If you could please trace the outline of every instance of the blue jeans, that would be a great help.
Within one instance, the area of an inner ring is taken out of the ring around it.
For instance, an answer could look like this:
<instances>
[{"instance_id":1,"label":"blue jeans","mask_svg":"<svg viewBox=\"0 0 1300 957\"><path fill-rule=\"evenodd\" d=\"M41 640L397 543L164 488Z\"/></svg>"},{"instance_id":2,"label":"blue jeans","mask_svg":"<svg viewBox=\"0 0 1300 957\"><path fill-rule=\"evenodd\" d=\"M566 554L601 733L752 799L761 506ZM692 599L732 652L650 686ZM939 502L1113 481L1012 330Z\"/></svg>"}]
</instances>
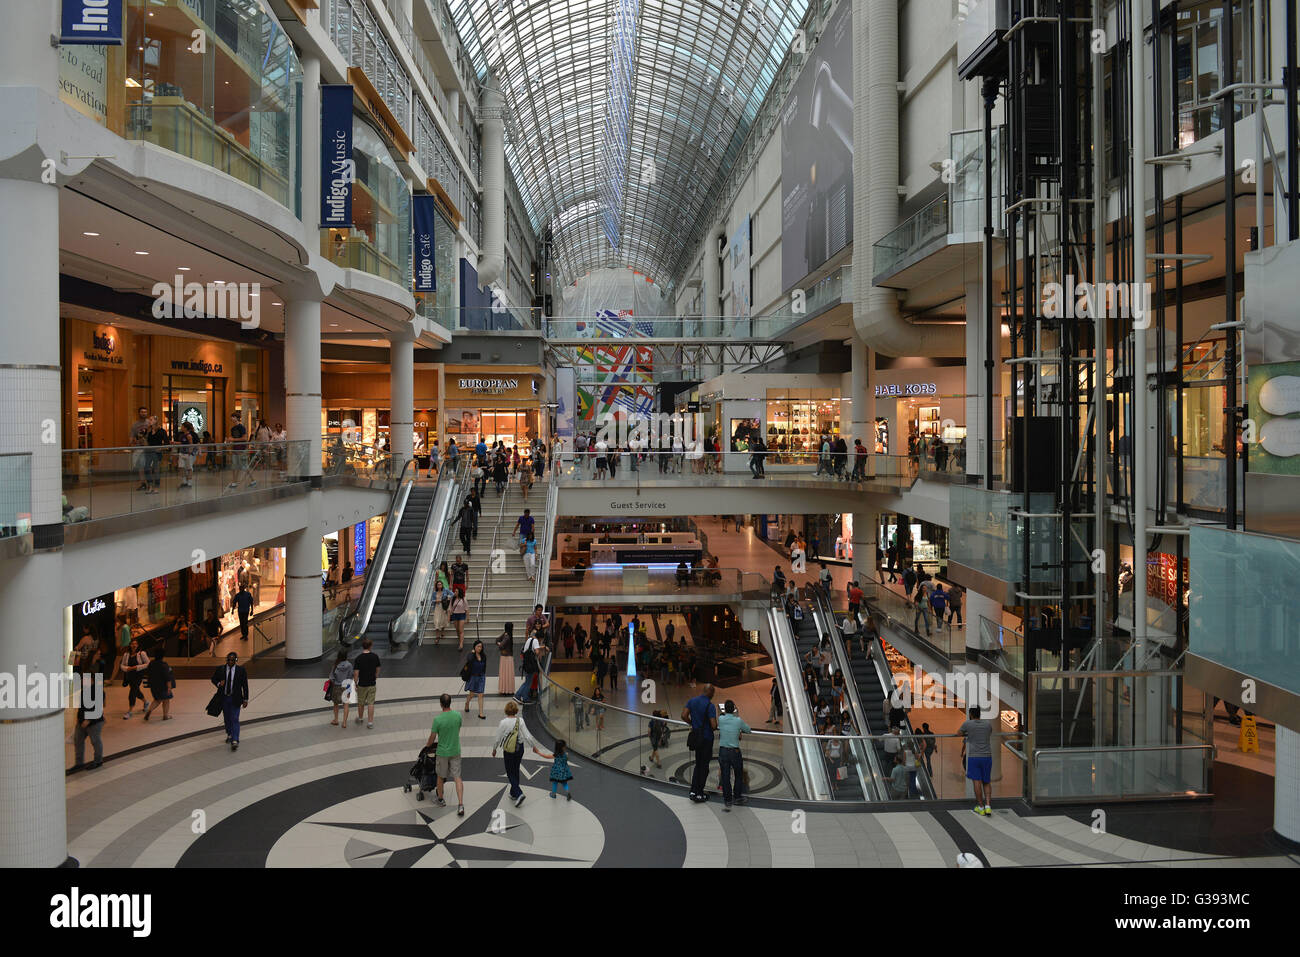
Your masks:
<instances>
[{"instance_id":1,"label":"blue jeans","mask_svg":"<svg viewBox=\"0 0 1300 957\"><path fill-rule=\"evenodd\" d=\"M729 805L743 796L743 760L740 748L721 747L718 752L722 788L724 804Z\"/></svg>"},{"instance_id":2,"label":"blue jeans","mask_svg":"<svg viewBox=\"0 0 1300 957\"><path fill-rule=\"evenodd\" d=\"M223 718L226 732L233 742L239 742L241 702L232 696L223 698Z\"/></svg>"},{"instance_id":3,"label":"blue jeans","mask_svg":"<svg viewBox=\"0 0 1300 957\"><path fill-rule=\"evenodd\" d=\"M706 794L705 790L709 771L709 766L712 758L713 740L711 739L698 741L694 753L694 763L690 788L690 793L702 796Z\"/></svg>"},{"instance_id":4,"label":"blue jeans","mask_svg":"<svg viewBox=\"0 0 1300 957\"><path fill-rule=\"evenodd\" d=\"M919 632L919 621L924 618L927 635L932 632L930 613L930 609L927 601L923 597L917 601L913 625L913 631Z\"/></svg>"},{"instance_id":5,"label":"blue jeans","mask_svg":"<svg viewBox=\"0 0 1300 957\"><path fill-rule=\"evenodd\" d=\"M524 752L522 748L515 752L504 751L504 758L505 769L510 787L510 796L513 800L523 793L520 784L520 768Z\"/></svg>"},{"instance_id":6,"label":"blue jeans","mask_svg":"<svg viewBox=\"0 0 1300 957\"><path fill-rule=\"evenodd\" d=\"M525 674L524 679L514 697L521 702L527 700L535 675L531 674Z\"/></svg>"}]
</instances>

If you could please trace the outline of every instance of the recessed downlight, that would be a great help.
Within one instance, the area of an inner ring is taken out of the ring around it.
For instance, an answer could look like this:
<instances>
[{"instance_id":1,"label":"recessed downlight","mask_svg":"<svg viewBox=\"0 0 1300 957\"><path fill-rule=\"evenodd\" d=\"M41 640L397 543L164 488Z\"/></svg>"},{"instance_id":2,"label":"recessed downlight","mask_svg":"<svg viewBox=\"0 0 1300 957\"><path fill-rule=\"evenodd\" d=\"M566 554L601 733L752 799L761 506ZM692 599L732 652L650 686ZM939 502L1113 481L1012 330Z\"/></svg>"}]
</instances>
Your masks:
<instances>
[{"instance_id":1,"label":"recessed downlight","mask_svg":"<svg viewBox=\"0 0 1300 957\"><path fill-rule=\"evenodd\" d=\"M150 255L148 251L137 250L133 252L137 255L144 256Z\"/></svg>"},{"instance_id":2,"label":"recessed downlight","mask_svg":"<svg viewBox=\"0 0 1300 957\"><path fill-rule=\"evenodd\" d=\"M190 271L191 267L185 266L178 266L177 269L182 272L186 271Z\"/></svg>"},{"instance_id":3,"label":"recessed downlight","mask_svg":"<svg viewBox=\"0 0 1300 957\"><path fill-rule=\"evenodd\" d=\"M101 234L99 232L89 231L84 231L82 235L89 237L97 237Z\"/></svg>"}]
</instances>

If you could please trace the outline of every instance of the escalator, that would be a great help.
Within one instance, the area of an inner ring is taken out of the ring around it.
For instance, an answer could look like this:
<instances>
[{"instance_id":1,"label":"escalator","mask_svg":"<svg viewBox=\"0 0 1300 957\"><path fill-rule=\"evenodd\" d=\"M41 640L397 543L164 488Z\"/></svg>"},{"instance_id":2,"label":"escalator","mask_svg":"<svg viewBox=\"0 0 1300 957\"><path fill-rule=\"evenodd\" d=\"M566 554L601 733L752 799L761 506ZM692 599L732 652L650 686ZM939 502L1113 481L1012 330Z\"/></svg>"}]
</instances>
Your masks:
<instances>
[{"instance_id":1,"label":"escalator","mask_svg":"<svg viewBox=\"0 0 1300 957\"><path fill-rule=\"evenodd\" d=\"M432 519L446 508L450 496L455 493L455 477L449 469L440 472L436 484L428 485L418 483L413 461L408 460L401 474L357 609L344 624L345 634L351 638L369 638L378 650L394 651L398 643L395 627L407 614L413 594L419 590L427 573L431 541L428 530L436 524Z\"/></svg>"},{"instance_id":2,"label":"escalator","mask_svg":"<svg viewBox=\"0 0 1300 957\"><path fill-rule=\"evenodd\" d=\"M807 696L804 692L800 675L801 663L796 652L796 640L791 631L790 625L778 601L774 599L766 610L770 647L787 722L787 733L783 740L783 762L788 777L802 782L802 796L812 800L830 800L833 796L830 778L820 743L814 738L815 724Z\"/></svg>"},{"instance_id":3,"label":"escalator","mask_svg":"<svg viewBox=\"0 0 1300 957\"><path fill-rule=\"evenodd\" d=\"M848 760L849 747L842 745L838 761L828 754L827 742L817 742L829 780L833 799L839 801L864 801L869 800L853 762ZM822 637L813 609L805 609L805 616L796 626L792 623L793 637L801 671L810 659L816 659ZM834 709L834 697L830 684L821 677L821 668L816 666L817 690L810 696L813 702L824 696ZM838 725L838 715L833 719Z\"/></svg>"},{"instance_id":4,"label":"escalator","mask_svg":"<svg viewBox=\"0 0 1300 957\"><path fill-rule=\"evenodd\" d=\"M819 584L810 584L817 616L831 637L840 661L847 665L845 672L849 680L848 695L855 705L855 718L863 735L883 736L889 733L886 703L894 687L887 670L883 667L884 655L880 637L874 638L874 654L869 657L861 647L854 656L849 656L826 591ZM873 773L881 799L892 799L884 782L892 768L892 756L885 751L883 742L877 741L867 761L874 762ZM916 785L922 799L934 798L934 791L923 764L918 762ZM905 721L902 730L904 737L911 732L910 721Z\"/></svg>"}]
</instances>

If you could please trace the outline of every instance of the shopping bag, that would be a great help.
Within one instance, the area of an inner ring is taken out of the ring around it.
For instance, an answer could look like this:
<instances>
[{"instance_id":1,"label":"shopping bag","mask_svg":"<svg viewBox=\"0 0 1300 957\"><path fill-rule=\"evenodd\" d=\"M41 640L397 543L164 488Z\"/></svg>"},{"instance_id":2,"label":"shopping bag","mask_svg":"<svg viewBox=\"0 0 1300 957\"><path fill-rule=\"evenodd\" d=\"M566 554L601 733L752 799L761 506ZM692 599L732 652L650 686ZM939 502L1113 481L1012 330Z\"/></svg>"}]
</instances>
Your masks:
<instances>
[{"instance_id":1,"label":"shopping bag","mask_svg":"<svg viewBox=\"0 0 1300 957\"><path fill-rule=\"evenodd\" d=\"M343 699L346 704L355 705L358 703L358 699L355 682L351 680L347 680L344 685Z\"/></svg>"}]
</instances>

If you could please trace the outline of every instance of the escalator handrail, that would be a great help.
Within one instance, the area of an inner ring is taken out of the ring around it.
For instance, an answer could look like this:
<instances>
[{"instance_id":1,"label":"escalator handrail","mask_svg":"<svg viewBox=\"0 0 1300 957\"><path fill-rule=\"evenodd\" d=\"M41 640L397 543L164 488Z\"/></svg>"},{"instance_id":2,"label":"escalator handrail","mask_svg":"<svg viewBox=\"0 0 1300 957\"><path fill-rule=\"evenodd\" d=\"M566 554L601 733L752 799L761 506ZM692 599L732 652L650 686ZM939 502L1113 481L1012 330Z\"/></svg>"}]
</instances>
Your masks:
<instances>
[{"instance_id":1,"label":"escalator handrail","mask_svg":"<svg viewBox=\"0 0 1300 957\"><path fill-rule=\"evenodd\" d=\"M415 459L407 459L399 473L391 496L384 527L367 575L367 580L356 611L349 617L355 619L355 627L347 629L355 635L360 635L366 632L387 563L410 489L417 477L418 470L408 478L408 471L415 467Z\"/></svg>"},{"instance_id":2,"label":"escalator handrail","mask_svg":"<svg viewBox=\"0 0 1300 957\"><path fill-rule=\"evenodd\" d=\"M425 592L416 608L416 635L422 635L433 607L431 598L438 571L444 558L451 528L459 519L460 510L455 506L461 496L461 484L465 475L468 474L470 457L457 460L456 467L449 472L448 515L441 523L430 557L431 572L426 581ZM444 472L449 471L444 466L439 472L440 482ZM434 502L436 507L436 491Z\"/></svg>"},{"instance_id":3,"label":"escalator handrail","mask_svg":"<svg viewBox=\"0 0 1300 957\"><path fill-rule=\"evenodd\" d=\"M551 476L547 485L547 493L546 506L543 518L542 540L536 543L537 577L534 590L533 605L545 604L549 587L550 557L558 498L556 475L557 471L552 461ZM545 543L545 550L543 553L543 543Z\"/></svg>"},{"instance_id":4,"label":"escalator handrail","mask_svg":"<svg viewBox=\"0 0 1300 957\"><path fill-rule=\"evenodd\" d=\"M507 491L503 491L499 497L500 501L499 510L489 554L489 561L485 564L476 611L474 618L476 642L481 640L480 629L480 624L482 616L483 602L486 590L486 584L491 568L492 561L491 556L496 552L498 536L504 515L504 507L508 497L507 493L509 485L507 480Z\"/></svg>"},{"instance_id":5,"label":"escalator handrail","mask_svg":"<svg viewBox=\"0 0 1300 957\"><path fill-rule=\"evenodd\" d=\"M871 733L871 728L868 715L860 699L842 634L836 625L834 612L825 589L817 582L813 582L807 587L813 599L814 621L821 632L823 622L835 657L835 665L845 677L845 689L860 732ZM865 795L870 794L872 800L890 800L890 795L875 747L860 747L860 742L856 742L859 746L857 766ZM866 771L862 768L865 759Z\"/></svg>"},{"instance_id":6,"label":"escalator handrail","mask_svg":"<svg viewBox=\"0 0 1300 957\"><path fill-rule=\"evenodd\" d=\"M811 800L833 800L833 792L824 754L815 740L812 745L820 759L815 762L809 759L807 743L815 732L815 725L809 703L803 689L798 661L797 644L778 596L769 598L768 618L775 669L795 735L805 735L798 739L799 763L804 778L805 792Z\"/></svg>"},{"instance_id":7,"label":"escalator handrail","mask_svg":"<svg viewBox=\"0 0 1300 957\"><path fill-rule=\"evenodd\" d=\"M425 539L430 531L430 520L437 505L439 492L442 487L447 469L441 469L435 482L433 492L429 500L428 509L423 517L423 529L416 555L417 560L407 581L399 611L388 623L388 638L391 647L395 627L407 613L411 602L411 592L419 566L418 557L424 546ZM426 577L424 593L421 599L421 603L427 600L430 582L436 578L436 566L431 566L429 575ZM454 471L449 482L454 483L455 478ZM416 617L418 622L419 614L417 609Z\"/></svg>"},{"instance_id":8,"label":"escalator handrail","mask_svg":"<svg viewBox=\"0 0 1300 957\"><path fill-rule=\"evenodd\" d=\"M895 686L885 658L882 636L878 627L876 637L872 639L873 653L869 658L883 690L887 701L891 698L895 691ZM917 779L922 786L921 790L928 799L936 799L936 793L929 775L924 766L924 762L918 760ZM910 718L905 718L901 730L904 736L913 738L917 737L912 727Z\"/></svg>"}]
</instances>

